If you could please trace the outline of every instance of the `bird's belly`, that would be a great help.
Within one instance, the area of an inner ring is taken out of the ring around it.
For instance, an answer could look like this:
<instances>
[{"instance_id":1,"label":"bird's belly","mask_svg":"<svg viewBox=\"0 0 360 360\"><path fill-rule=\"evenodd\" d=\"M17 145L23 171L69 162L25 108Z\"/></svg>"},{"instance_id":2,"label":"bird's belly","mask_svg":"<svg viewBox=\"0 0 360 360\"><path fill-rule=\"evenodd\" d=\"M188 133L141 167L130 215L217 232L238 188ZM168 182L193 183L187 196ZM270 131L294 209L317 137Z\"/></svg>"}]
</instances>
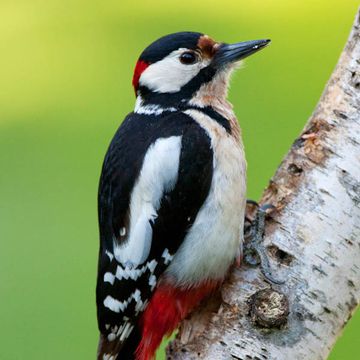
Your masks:
<instances>
[{"instance_id":1,"label":"bird's belly","mask_svg":"<svg viewBox=\"0 0 360 360\"><path fill-rule=\"evenodd\" d=\"M214 155L214 168L212 181L209 193L185 239L173 259L166 273L175 279L179 285L192 284L210 279L223 278L240 249L243 237L243 226L246 198L246 163L242 146L231 136L223 132L221 128L206 116L200 115L196 119L205 129L211 138Z\"/></svg>"}]
</instances>

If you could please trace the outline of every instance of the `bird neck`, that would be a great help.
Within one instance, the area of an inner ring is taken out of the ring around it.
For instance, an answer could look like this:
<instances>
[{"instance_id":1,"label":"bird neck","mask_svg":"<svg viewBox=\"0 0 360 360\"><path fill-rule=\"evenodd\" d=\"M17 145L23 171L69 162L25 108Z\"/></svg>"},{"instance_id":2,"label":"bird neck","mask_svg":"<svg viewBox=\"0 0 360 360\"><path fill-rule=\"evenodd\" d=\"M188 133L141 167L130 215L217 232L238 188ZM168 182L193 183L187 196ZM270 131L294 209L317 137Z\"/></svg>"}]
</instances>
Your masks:
<instances>
[{"instance_id":1,"label":"bird neck","mask_svg":"<svg viewBox=\"0 0 360 360\"><path fill-rule=\"evenodd\" d=\"M228 87L231 70L223 71L213 74L212 77L208 77L202 82L191 81L192 85L188 84L178 92L174 93L162 93L154 92L145 87L140 87L137 92L137 98L135 106L135 112L150 110L154 111L158 114L164 111L177 111L195 107L204 108L211 108L226 117L233 117L232 105L227 100Z\"/></svg>"}]
</instances>

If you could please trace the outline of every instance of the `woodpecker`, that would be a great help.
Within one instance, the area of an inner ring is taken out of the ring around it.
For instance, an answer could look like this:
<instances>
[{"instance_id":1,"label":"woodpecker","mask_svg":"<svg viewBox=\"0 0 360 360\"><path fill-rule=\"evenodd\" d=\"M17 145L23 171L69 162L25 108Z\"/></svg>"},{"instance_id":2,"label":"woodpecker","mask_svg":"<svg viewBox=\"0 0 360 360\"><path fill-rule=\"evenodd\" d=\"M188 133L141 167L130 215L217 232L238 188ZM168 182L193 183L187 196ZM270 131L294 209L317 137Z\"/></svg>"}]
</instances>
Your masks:
<instances>
[{"instance_id":1,"label":"woodpecker","mask_svg":"<svg viewBox=\"0 0 360 360\"><path fill-rule=\"evenodd\" d=\"M172 333L183 319L204 299L220 286L234 260L240 256L243 239L243 228L246 199L246 163L240 128L230 103L226 100L230 75L242 59L264 48L271 40L258 40L228 44L215 41L207 35L195 32L180 32L165 36L154 42L144 50L136 64L132 82L136 96L135 110L125 118L111 142L104 160L99 186L98 203L100 242L96 296L100 337L97 357L102 360L151 360L163 337Z\"/></svg>"}]
</instances>

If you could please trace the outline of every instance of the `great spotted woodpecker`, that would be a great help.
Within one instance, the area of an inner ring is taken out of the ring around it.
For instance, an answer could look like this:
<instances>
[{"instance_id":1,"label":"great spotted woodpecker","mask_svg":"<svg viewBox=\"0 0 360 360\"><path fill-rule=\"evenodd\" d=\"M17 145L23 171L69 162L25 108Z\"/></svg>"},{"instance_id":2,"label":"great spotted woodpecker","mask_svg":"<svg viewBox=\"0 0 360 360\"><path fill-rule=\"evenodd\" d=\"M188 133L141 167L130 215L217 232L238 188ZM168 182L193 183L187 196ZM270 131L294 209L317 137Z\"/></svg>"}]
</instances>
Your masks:
<instances>
[{"instance_id":1,"label":"great spotted woodpecker","mask_svg":"<svg viewBox=\"0 0 360 360\"><path fill-rule=\"evenodd\" d=\"M229 268L240 252L243 236L243 224L246 196L246 164L240 129L230 103L226 100L229 76L239 61L265 47L270 40L261 40L242 42L231 45L217 42L204 34L192 32L181 32L162 37L144 50L136 64L133 80L136 97L135 110L127 116L113 138L104 161L99 187L98 204L100 235L100 244L97 287L97 310L100 333L98 360L151 360L165 335L170 334L189 313L221 284Z\"/></svg>"}]
</instances>

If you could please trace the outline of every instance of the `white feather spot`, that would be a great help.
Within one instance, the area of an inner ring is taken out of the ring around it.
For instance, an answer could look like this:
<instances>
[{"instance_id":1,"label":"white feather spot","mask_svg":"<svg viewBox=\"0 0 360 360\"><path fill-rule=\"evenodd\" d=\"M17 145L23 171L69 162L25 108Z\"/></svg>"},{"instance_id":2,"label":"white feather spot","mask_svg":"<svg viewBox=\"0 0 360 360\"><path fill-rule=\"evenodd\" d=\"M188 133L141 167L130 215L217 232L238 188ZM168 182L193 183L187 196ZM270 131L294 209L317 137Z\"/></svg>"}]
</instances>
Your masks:
<instances>
[{"instance_id":1,"label":"white feather spot","mask_svg":"<svg viewBox=\"0 0 360 360\"><path fill-rule=\"evenodd\" d=\"M112 333L109 333L107 337L108 339L108 341L114 341L116 338L116 334Z\"/></svg>"},{"instance_id":2,"label":"white feather spot","mask_svg":"<svg viewBox=\"0 0 360 360\"><path fill-rule=\"evenodd\" d=\"M116 299L109 295L105 298L105 299L103 303L105 307L106 307L112 311L118 313L121 311L122 312L125 310L128 305L128 301L126 300L122 302Z\"/></svg>"},{"instance_id":3,"label":"white feather spot","mask_svg":"<svg viewBox=\"0 0 360 360\"><path fill-rule=\"evenodd\" d=\"M122 342L123 341L127 338L128 338L128 337L133 329L133 327L130 323L126 323L126 324L122 332L119 340Z\"/></svg>"},{"instance_id":4,"label":"white feather spot","mask_svg":"<svg viewBox=\"0 0 360 360\"><path fill-rule=\"evenodd\" d=\"M151 291L155 288L157 281L156 277L155 275L151 275L149 278L149 285L151 289Z\"/></svg>"},{"instance_id":5,"label":"white feather spot","mask_svg":"<svg viewBox=\"0 0 360 360\"><path fill-rule=\"evenodd\" d=\"M118 327L116 324L115 326L111 328L111 330L114 334L115 333L118 331Z\"/></svg>"},{"instance_id":6,"label":"white feather spot","mask_svg":"<svg viewBox=\"0 0 360 360\"><path fill-rule=\"evenodd\" d=\"M115 360L115 356L111 354L104 354L103 356L103 360Z\"/></svg>"},{"instance_id":7,"label":"white feather spot","mask_svg":"<svg viewBox=\"0 0 360 360\"><path fill-rule=\"evenodd\" d=\"M132 296L135 301L137 302L141 301L141 294L140 290L136 289Z\"/></svg>"},{"instance_id":8,"label":"white feather spot","mask_svg":"<svg viewBox=\"0 0 360 360\"><path fill-rule=\"evenodd\" d=\"M154 258L152 261L147 263L147 266L151 273L153 273L158 263Z\"/></svg>"},{"instance_id":9,"label":"white feather spot","mask_svg":"<svg viewBox=\"0 0 360 360\"><path fill-rule=\"evenodd\" d=\"M113 285L115 280L115 276L112 273L108 272L104 274L104 282L108 282L112 284L110 285Z\"/></svg>"},{"instance_id":10,"label":"white feather spot","mask_svg":"<svg viewBox=\"0 0 360 360\"><path fill-rule=\"evenodd\" d=\"M166 248L163 253L162 256L164 259L164 264L167 265L170 263L173 258L173 255L170 254L167 248Z\"/></svg>"},{"instance_id":11,"label":"white feather spot","mask_svg":"<svg viewBox=\"0 0 360 360\"><path fill-rule=\"evenodd\" d=\"M143 301L145 302L142 301L138 302L135 307L135 314L137 315L146 308L147 304L148 304L148 300Z\"/></svg>"},{"instance_id":12,"label":"white feather spot","mask_svg":"<svg viewBox=\"0 0 360 360\"><path fill-rule=\"evenodd\" d=\"M126 234L126 228L125 227L121 227L120 230L120 236L125 236Z\"/></svg>"},{"instance_id":13,"label":"white feather spot","mask_svg":"<svg viewBox=\"0 0 360 360\"><path fill-rule=\"evenodd\" d=\"M116 337L119 337L123 331L123 330L127 322L128 319L129 321L128 317L125 323L125 324L121 325L118 330L116 334Z\"/></svg>"},{"instance_id":14,"label":"white feather spot","mask_svg":"<svg viewBox=\"0 0 360 360\"><path fill-rule=\"evenodd\" d=\"M108 257L109 257L111 263L111 261L112 261L114 256L113 255L113 254L106 250L105 252Z\"/></svg>"},{"instance_id":15,"label":"white feather spot","mask_svg":"<svg viewBox=\"0 0 360 360\"><path fill-rule=\"evenodd\" d=\"M135 310L137 315L143 308L143 304L144 304L141 298L141 293L137 288L135 292L133 295L133 297L136 302Z\"/></svg>"}]
</instances>

